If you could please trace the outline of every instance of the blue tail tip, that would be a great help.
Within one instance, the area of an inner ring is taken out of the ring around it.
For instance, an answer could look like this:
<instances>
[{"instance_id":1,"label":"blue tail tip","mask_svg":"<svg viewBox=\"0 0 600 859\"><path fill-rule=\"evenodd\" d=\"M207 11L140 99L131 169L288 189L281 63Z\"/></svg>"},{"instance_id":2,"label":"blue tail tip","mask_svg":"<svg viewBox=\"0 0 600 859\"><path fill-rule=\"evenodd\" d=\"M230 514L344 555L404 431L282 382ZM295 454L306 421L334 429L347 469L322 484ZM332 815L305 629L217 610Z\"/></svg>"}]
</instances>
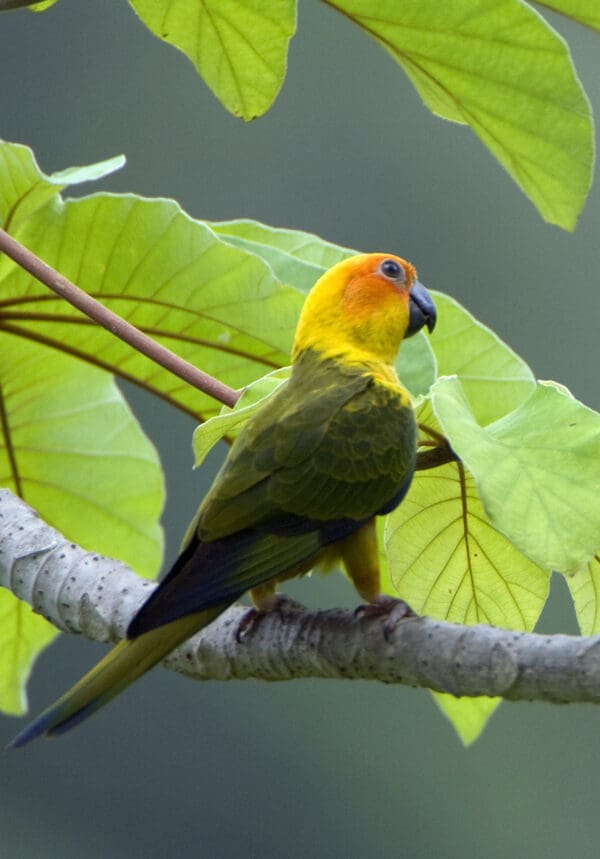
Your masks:
<instances>
[{"instance_id":1,"label":"blue tail tip","mask_svg":"<svg viewBox=\"0 0 600 859\"><path fill-rule=\"evenodd\" d=\"M35 739L45 734L50 735L50 730L52 726L53 714L47 714L43 713L39 717L29 724L12 739L5 747L6 750L9 750L23 747Z\"/></svg>"}]
</instances>

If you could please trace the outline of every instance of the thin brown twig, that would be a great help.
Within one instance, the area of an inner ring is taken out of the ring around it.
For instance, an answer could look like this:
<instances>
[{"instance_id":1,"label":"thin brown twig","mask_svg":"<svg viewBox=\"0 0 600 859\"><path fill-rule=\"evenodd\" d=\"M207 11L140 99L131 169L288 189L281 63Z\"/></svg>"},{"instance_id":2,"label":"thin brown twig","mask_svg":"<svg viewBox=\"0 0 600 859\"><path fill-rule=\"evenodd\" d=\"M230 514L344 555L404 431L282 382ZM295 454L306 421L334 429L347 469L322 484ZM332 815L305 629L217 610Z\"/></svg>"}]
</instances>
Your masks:
<instances>
[{"instance_id":1,"label":"thin brown twig","mask_svg":"<svg viewBox=\"0 0 600 859\"><path fill-rule=\"evenodd\" d=\"M416 469L418 471L428 470L451 462L455 462L459 461L457 456L445 439L440 444L428 449L420 449L417 454Z\"/></svg>"},{"instance_id":2,"label":"thin brown twig","mask_svg":"<svg viewBox=\"0 0 600 859\"><path fill-rule=\"evenodd\" d=\"M86 316L132 347L189 384L228 406L233 406L239 398L239 393L210 375L200 370L135 327L94 299L34 254L5 231L0 228L0 250L35 278L79 310Z\"/></svg>"}]
</instances>

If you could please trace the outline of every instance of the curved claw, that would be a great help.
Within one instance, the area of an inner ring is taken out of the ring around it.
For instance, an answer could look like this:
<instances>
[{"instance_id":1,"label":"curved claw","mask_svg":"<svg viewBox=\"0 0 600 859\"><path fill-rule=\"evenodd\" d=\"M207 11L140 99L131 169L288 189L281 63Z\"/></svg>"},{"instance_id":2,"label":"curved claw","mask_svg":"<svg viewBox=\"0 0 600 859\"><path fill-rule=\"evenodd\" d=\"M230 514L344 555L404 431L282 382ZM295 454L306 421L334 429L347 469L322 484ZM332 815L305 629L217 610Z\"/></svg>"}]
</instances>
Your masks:
<instances>
[{"instance_id":1,"label":"curved claw","mask_svg":"<svg viewBox=\"0 0 600 859\"><path fill-rule=\"evenodd\" d=\"M252 607L244 614L239 623L235 632L236 643L241 644L251 631L258 620L260 615L265 614L254 607Z\"/></svg>"},{"instance_id":2,"label":"curved claw","mask_svg":"<svg viewBox=\"0 0 600 859\"><path fill-rule=\"evenodd\" d=\"M383 627L384 638L390 643L393 631L398 623L404 620L417 617L416 614L405 601L385 595L380 595L375 603L358 606L355 610L354 614L355 618L364 617L372 617L379 618L387 615L387 619Z\"/></svg>"}]
</instances>

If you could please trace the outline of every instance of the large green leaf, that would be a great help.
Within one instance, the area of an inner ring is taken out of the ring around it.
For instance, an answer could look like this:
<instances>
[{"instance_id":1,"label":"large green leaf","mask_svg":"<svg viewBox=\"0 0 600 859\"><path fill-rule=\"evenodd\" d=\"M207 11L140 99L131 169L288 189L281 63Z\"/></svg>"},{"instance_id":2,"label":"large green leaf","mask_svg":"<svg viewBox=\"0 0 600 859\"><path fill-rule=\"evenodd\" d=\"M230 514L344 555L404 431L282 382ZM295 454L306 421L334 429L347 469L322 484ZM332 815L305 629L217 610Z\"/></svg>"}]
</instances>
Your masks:
<instances>
[{"instance_id":1,"label":"large green leaf","mask_svg":"<svg viewBox=\"0 0 600 859\"><path fill-rule=\"evenodd\" d=\"M18 239L94 297L185 358L235 388L241 388L267 371L288 364L296 322L303 302L301 293L280 283L260 259L224 244L205 226L187 217L173 201L143 201L131 196L99 195L43 208L30 217L15 234ZM218 412L218 404L160 368L87 320L5 257L0 260L0 329L65 351L138 384L198 418Z\"/></svg>"},{"instance_id":2,"label":"large green leaf","mask_svg":"<svg viewBox=\"0 0 600 859\"><path fill-rule=\"evenodd\" d=\"M162 536L158 521L163 503L163 483L159 460L153 447L142 431L110 375L99 371L69 357L13 336L0 333L0 406L2 417L0 440L0 485L13 491L34 507L48 523L84 547L121 559L145 576L155 575L161 563Z\"/></svg>"},{"instance_id":3,"label":"large green leaf","mask_svg":"<svg viewBox=\"0 0 600 859\"><path fill-rule=\"evenodd\" d=\"M384 589L401 597L418 613L463 624L485 623L511 629L532 630L546 601L550 574L523 555L487 518L472 475L461 463L450 463L429 471L417 472L407 496L386 521L385 536L389 578ZM439 706L452 722L464 742L472 742L479 734L499 700L489 698L456 700L446 695L436 695ZM417 414L420 426L420 443L426 445L435 442L434 435L443 431L433 412L431 402L425 399L419 406Z\"/></svg>"},{"instance_id":4,"label":"large green leaf","mask_svg":"<svg viewBox=\"0 0 600 859\"><path fill-rule=\"evenodd\" d=\"M498 529L531 558L546 568L569 572L577 570L597 552L600 541L600 505L597 500L600 483L600 415L577 401L556 385L539 383L531 397L511 413L484 428L476 420L459 379L442 377L433 385L433 403L436 415L453 448L476 478L477 486L487 513Z\"/></svg>"},{"instance_id":5,"label":"large green leaf","mask_svg":"<svg viewBox=\"0 0 600 859\"><path fill-rule=\"evenodd\" d=\"M549 574L520 552L486 516L473 477L463 464L456 462L416 474L407 497L388 518L386 542L392 582L398 594L418 612L459 623L485 623L511 629L531 629L537 620L547 595ZM427 399L418 407L417 416L421 426L420 443L431 442L430 431L440 432L440 425L433 416L431 402Z\"/></svg>"},{"instance_id":6,"label":"large green leaf","mask_svg":"<svg viewBox=\"0 0 600 859\"><path fill-rule=\"evenodd\" d=\"M58 196L61 190L70 185L96 180L113 172L123 166L125 160L123 156L118 156L99 163L82 167L74 167L49 175L44 174L40 169L30 148L22 145L0 141L0 223L5 230L13 232L19 224L52 199Z\"/></svg>"},{"instance_id":7,"label":"large green leaf","mask_svg":"<svg viewBox=\"0 0 600 859\"><path fill-rule=\"evenodd\" d=\"M293 229L276 228L248 219L230 221L210 223L211 228L225 241L244 250L255 254L267 262L276 276L282 281L293 285L307 293L325 270L357 252L331 243L313 234Z\"/></svg>"},{"instance_id":8,"label":"large green leaf","mask_svg":"<svg viewBox=\"0 0 600 859\"><path fill-rule=\"evenodd\" d=\"M204 0L128 0L139 17L155 35L182 51L192 62L209 87L226 108L235 115L250 120L265 113L273 103L282 85L286 70L288 44L296 29L296 0Z\"/></svg>"},{"instance_id":9,"label":"large green leaf","mask_svg":"<svg viewBox=\"0 0 600 859\"><path fill-rule=\"evenodd\" d=\"M162 532L158 522L164 497L162 473L156 452L139 427L110 376L71 358L10 335L0 333L0 485L22 496L54 527L84 547L123 560L146 577L157 573L162 557ZM26 703L23 683L37 654L54 636L57 630L6 591L0 598L0 707L9 712L22 712Z\"/></svg>"},{"instance_id":10,"label":"large green leaf","mask_svg":"<svg viewBox=\"0 0 600 859\"><path fill-rule=\"evenodd\" d=\"M567 45L542 17L521 0L452 0L451 4L431 0L328 0L328 4L356 23L384 47L403 68L430 109L443 117L471 127L548 221L573 230L591 184L593 164L593 133L591 109L572 63ZM179 0L128 0L136 13L156 36L182 50L229 112L248 120L265 113L273 103L285 78L288 44L296 29L296 0ZM541 4L600 30L599 16L591 0L547 0ZM52 3L37 4L40 10Z\"/></svg>"},{"instance_id":11,"label":"large green leaf","mask_svg":"<svg viewBox=\"0 0 600 859\"><path fill-rule=\"evenodd\" d=\"M439 376L455 375L459 377L471 409L479 422L485 425L511 411L528 398L535 388L535 379L528 365L490 329L471 315L467 310L451 297L434 292L438 315L438 321L430 342L435 356Z\"/></svg>"},{"instance_id":12,"label":"large green leaf","mask_svg":"<svg viewBox=\"0 0 600 859\"><path fill-rule=\"evenodd\" d=\"M403 2L392 0L329 0L329 4L353 20L382 45L406 71L430 110L448 119L468 124L536 206L545 220L573 230L591 184L593 161L593 140L591 110L578 80L566 44L538 14L519 0L470 0Z\"/></svg>"},{"instance_id":13,"label":"large green leaf","mask_svg":"<svg viewBox=\"0 0 600 859\"><path fill-rule=\"evenodd\" d=\"M40 615L34 613L30 606L14 597L9 591L0 589L0 711L13 715L19 715L27 711L26 683L34 661L42 650L58 635L58 630L49 623Z\"/></svg>"}]
</instances>

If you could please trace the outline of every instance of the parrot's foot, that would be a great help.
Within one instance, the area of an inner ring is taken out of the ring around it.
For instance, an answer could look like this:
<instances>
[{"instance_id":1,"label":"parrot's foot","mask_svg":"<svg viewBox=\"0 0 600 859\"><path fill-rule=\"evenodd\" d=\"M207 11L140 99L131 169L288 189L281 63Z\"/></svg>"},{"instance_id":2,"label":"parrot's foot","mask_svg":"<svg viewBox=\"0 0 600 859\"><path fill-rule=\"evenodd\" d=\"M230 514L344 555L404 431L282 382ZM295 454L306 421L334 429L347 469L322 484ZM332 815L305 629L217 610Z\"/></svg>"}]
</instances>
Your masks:
<instances>
[{"instance_id":1,"label":"parrot's foot","mask_svg":"<svg viewBox=\"0 0 600 859\"><path fill-rule=\"evenodd\" d=\"M286 613L304 611L305 607L300 603L291 599L283 594L273 593L266 599L261 599L259 606L250 608L242 618L237 628L235 636L238 643L242 643L264 616L273 612L277 612L280 616L281 620L284 621Z\"/></svg>"},{"instance_id":2,"label":"parrot's foot","mask_svg":"<svg viewBox=\"0 0 600 859\"><path fill-rule=\"evenodd\" d=\"M392 635L394 629L399 622L404 620L417 617L416 613L412 610L408 604L402 600L394 598L380 593L375 602L365 605L358 606L354 613L356 618L369 617L378 618L387 617L383 627L383 633L386 641L390 642Z\"/></svg>"}]
</instances>

